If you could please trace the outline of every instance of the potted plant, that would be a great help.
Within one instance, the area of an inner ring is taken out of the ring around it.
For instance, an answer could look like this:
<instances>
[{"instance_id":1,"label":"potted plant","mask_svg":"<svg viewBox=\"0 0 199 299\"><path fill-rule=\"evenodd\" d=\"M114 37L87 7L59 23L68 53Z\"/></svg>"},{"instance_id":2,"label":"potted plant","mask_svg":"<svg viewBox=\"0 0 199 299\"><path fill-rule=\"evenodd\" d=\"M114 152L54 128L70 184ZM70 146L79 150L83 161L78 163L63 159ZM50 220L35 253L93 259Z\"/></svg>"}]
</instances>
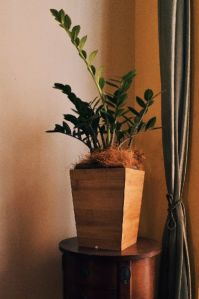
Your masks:
<instances>
[{"instance_id":1,"label":"potted plant","mask_svg":"<svg viewBox=\"0 0 199 299\"><path fill-rule=\"evenodd\" d=\"M60 26L64 29L85 65L95 84L98 94L96 98L87 102L77 97L68 84L55 83L54 88L63 91L74 106L73 114L64 114L64 120L62 124L56 124L54 129L46 132L58 132L77 139L88 147L89 153L70 173L78 241L80 246L116 250L122 250L137 242L137 240L144 176L142 163L143 155L133 148L135 137L138 133L155 129L156 116L146 120L146 115L149 109L153 104L156 97L151 89L146 90L143 98L136 96L136 101L140 108L136 109L131 106L126 106L128 91L136 74L133 70L118 78L112 78L108 80L104 78L102 67L96 68L94 61L97 51L88 54L84 48L88 36L80 37L80 25L73 26L70 17L62 10L51 9L51 12Z\"/></svg>"}]
</instances>

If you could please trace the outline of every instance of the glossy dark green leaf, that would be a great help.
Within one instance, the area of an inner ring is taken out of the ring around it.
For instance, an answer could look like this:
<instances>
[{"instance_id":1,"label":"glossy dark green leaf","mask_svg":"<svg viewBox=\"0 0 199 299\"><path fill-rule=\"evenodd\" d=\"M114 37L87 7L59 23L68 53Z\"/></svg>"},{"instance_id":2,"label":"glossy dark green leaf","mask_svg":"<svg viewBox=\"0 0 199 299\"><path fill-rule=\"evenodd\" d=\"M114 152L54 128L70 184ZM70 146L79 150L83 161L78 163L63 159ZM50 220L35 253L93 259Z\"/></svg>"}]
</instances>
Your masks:
<instances>
[{"instance_id":1,"label":"glossy dark green leaf","mask_svg":"<svg viewBox=\"0 0 199 299\"><path fill-rule=\"evenodd\" d=\"M144 98L146 101L150 101L153 97L153 91L151 89L147 89L144 94Z\"/></svg>"},{"instance_id":2,"label":"glossy dark green leaf","mask_svg":"<svg viewBox=\"0 0 199 299\"><path fill-rule=\"evenodd\" d=\"M130 125L134 126L135 123L131 120L132 119L124 115L123 116L127 123L131 124Z\"/></svg>"},{"instance_id":3,"label":"glossy dark green leaf","mask_svg":"<svg viewBox=\"0 0 199 299\"><path fill-rule=\"evenodd\" d=\"M131 125L134 125L132 118L133 117L126 117L126 119L120 123L123 125L127 123L128 122L129 124L131 120Z\"/></svg>"},{"instance_id":4,"label":"glossy dark green leaf","mask_svg":"<svg viewBox=\"0 0 199 299\"><path fill-rule=\"evenodd\" d=\"M63 121L63 123L64 133L68 135L71 135L71 130L69 126L66 122Z\"/></svg>"},{"instance_id":5,"label":"glossy dark green leaf","mask_svg":"<svg viewBox=\"0 0 199 299\"><path fill-rule=\"evenodd\" d=\"M117 105L120 106L124 104L127 98L127 94L125 93L123 94L121 94L117 99Z\"/></svg>"},{"instance_id":6,"label":"glossy dark green leaf","mask_svg":"<svg viewBox=\"0 0 199 299\"><path fill-rule=\"evenodd\" d=\"M132 71L131 71L126 74L122 77L123 80L127 80L131 79L136 76L136 71L134 70Z\"/></svg>"},{"instance_id":7,"label":"glossy dark green leaf","mask_svg":"<svg viewBox=\"0 0 199 299\"><path fill-rule=\"evenodd\" d=\"M156 121L156 117L154 117L150 119L146 124L146 129L145 130L153 129L153 128L155 125Z\"/></svg>"},{"instance_id":8,"label":"glossy dark green leaf","mask_svg":"<svg viewBox=\"0 0 199 299\"><path fill-rule=\"evenodd\" d=\"M115 109L116 105L110 101L108 100L106 100L106 104L108 105L109 108L109 106Z\"/></svg>"},{"instance_id":9,"label":"glossy dark green leaf","mask_svg":"<svg viewBox=\"0 0 199 299\"><path fill-rule=\"evenodd\" d=\"M60 83L55 83L54 86L55 89L59 89L60 90L64 93L67 94L71 93L71 87L68 85L64 85Z\"/></svg>"},{"instance_id":10,"label":"glossy dark green leaf","mask_svg":"<svg viewBox=\"0 0 199 299\"><path fill-rule=\"evenodd\" d=\"M59 12L59 16L62 24L64 24L65 14L64 10L62 8Z\"/></svg>"},{"instance_id":11,"label":"glossy dark green leaf","mask_svg":"<svg viewBox=\"0 0 199 299\"><path fill-rule=\"evenodd\" d=\"M77 121L78 121L76 117L74 115L68 114L64 114L64 119L70 122L74 125L76 126L77 125Z\"/></svg>"},{"instance_id":12,"label":"glossy dark green leaf","mask_svg":"<svg viewBox=\"0 0 199 299\"><path fill-rule=\"evenodd\" d=\"M61 22L61 18L58 11L55 9L50 9L50 10L52 14L58 22Z\"/></svg>"},{"instance_id":13,"label":"glossy dark green leaf","mask_svg":"<svg viewBox=\"0 0 199 299\"><path fill-rule=\"evenodd\" d=\"M109 112L111 111L108 112L104 110L103 111L102 109L101 114L104 119L108 119L109 123L112 124L115 122L115 118L111 115L113 114Z\"/></svg>"},{"instance_id":14,"label":"glossy dark green leaf","mask_svg":"<svg viewBox=\"0 0 199 299\"><path fill-rule=\"evenodd\" d=\"M134 123L137 124L140 122L140 115L136 116L134 119Z\"/></svg>"},{"instance_id":15,"label":"glossy dark green leaf","mask_svg":"<svg viewBox=\"0 0 199 299\"><path fill-rule=\"evenodd\" d=\"M45 132L50 133L57 133L55 132L60 133L61 133L65 134L65 130L64 130L63 126L62 126L58 124L56 124L54 130L49 130Z\"/></svg>"},{"instance_id":16,"label":"glossy dark green leaf","mask_svg":"<svg viewBox=\"0 0 199 299\"><path fill-rule=\"evenodd\" d=\"M86 59L87 58L87 54L85 50L81 50L83 51L81 52L84 58Z\"/></svg>"},{"instance_id":17,"label":"glossy dark green leaf","mask_svg":"<svg viewBox=\"0 0 199 299\"><path fill-rule=\"evenodd\" d=\"M129 111L134 114L134 115L139 116L139 112L137 111L132 107L128 107Z\"/></svg>"},{"instance_id":18,"label":"glossy dark green leaf","mask_svg":"<svg viewBox=\"0 0 199 299\"><path fill-rule=\"evenodd\" d=\"M104 125L102 126L100 126L99 129L102 134L106 133L106 130Z\"/></svg>"},{"instance_id":19,"label":"glossy dark green leaf","mask_svg":"<svg viewBox=\"0 0 199 299\"><path fill-rule=\"evenodd\" d=\"M74 26L71 33L71 38L73 42L75 41L78 36L78 35L80 31L80 26L78 25L76 26Z\"/></svg>"},{"instance_id":20,"label":"glossy dark green leaf","mask_svg":"<svg viewBox=\"0 0 199 299\"><path fill-rule=\"evenodd\" d=\"M77 37L74 42L77 47L79 46L80 39Z\"/></svg>"},{"instance_id":21,"label":"glossy dark green leaf","mask_svg":"<svg viewBox=\"0 0 199 299\"><path fill-rule=\"evenodd\" d=\"M71 22L72 24L70 17L67 15L65 15L64 22L64 26L69 30L71 26Z\"/></svg>"},{"instance_id":22,"label":"glossy dark green leaf","mask_svg":"<svg viewBox=\"0 0 199 299\"><path fill-rule=\"evenodd\" d=\"M145 102L140 98L141 97L136 96L136 101L141 107L145 108L146 106Z\"/></svg>"},{"instance_id":23,"label":"glossy dark green leaf","mask_svg":"<svg viewBox=\"0 0 199 299\"><path fill-rule=\"evenodd\" d=\"M96 69L94 65L91 65L90 67L92 71L93 75L95 75L96 71Z\"/></svg>"},{"instance_id":24,"label":"glossy dark green leaf","mask_svg":"<svg viewBox=\"0 0 199 299\"><path fill-rule=\"evenodd\" d=\"M122 115L124 111L124 109L117 109L115 113L115 116L118 117L122 116Z\"/></svg>"},{"instance_id":25,"label":"glossy dark green leaf","mask_svg":"<svg viewBox=\"0 0 199 299\"><path fill-rule=\"evenodd\" d=\"M132 80L127 80L129 81L124 81L122 85L122 87L121 87L123 92L128 90L130 87L132 83Z\"/></svg>"},{"instance_id":26,"label":"glossy dark green leaf","mask_svg":"<svg viewBox=\"0 0 199 299\"><path fill-rule=\"evenodd\" d=\"M103 77L102 76L99 80L99 85L101 89L103 89L105 84L105 81Z\"/></svg>"},{"instance_id":27,"label":"glossy dark green leaf","mask_svg":"<svg viewBox=\"0 0 199 299\"><path fill-rule=\"evenodd\" d=\"M141 118L146 114L148 109L144 108L139 112L140 118Z\"/></svg>"},{"instance_id":28,"label":"glossy dark green leaf","mask_svg":"<svg viewBox=\"0 0 199 299\"><path fill-rule=\"evenodd\" d=\"M106 94L106 99L107 97L108 101L112 102L115 106L117 101L117 100L118 99L113 96Z\"/></svg>"}]
</instances>

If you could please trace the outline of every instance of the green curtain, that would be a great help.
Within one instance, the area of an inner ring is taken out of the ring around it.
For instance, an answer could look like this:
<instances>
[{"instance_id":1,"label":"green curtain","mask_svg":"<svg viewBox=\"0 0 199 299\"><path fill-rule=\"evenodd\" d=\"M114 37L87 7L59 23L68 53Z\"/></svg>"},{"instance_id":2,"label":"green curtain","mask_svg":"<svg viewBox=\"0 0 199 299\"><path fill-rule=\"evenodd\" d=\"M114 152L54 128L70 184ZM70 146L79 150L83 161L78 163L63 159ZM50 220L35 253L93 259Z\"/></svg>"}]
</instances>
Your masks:
<instances>
[{"instance_id":1,"label":"green curtain","mask_svg":"<svg viewBox=\"0 0 199 299\"><path fill-rule=\"evenodd\" d=\"M189 256L186 231L186 226L185 209L182 199L186 170L188 154L189 124L190 96L190 0L158 0L159 8L159 31L160 61L162 92L162 116L163 138L163 145L165 172L168 194L167 193L168 205L168 214L163 236L159 283L159 299L192 299L191 288L191 282Z\"/></svg>"}]
</instances>

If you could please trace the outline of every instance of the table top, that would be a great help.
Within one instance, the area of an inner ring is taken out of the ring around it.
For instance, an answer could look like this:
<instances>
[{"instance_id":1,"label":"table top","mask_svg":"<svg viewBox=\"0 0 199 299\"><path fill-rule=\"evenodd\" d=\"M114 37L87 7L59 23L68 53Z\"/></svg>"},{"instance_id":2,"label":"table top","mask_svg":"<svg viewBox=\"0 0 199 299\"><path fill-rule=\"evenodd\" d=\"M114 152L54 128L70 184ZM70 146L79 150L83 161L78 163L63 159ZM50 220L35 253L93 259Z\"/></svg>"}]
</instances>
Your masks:
<instances>
[{"instance_id":1,"label":"table top","mask_svg":"<svg viewBox=\"0 0 199 299\"><path fill-rule=\"evenodd\" d=\"M133 259L148 258L158 255L160 252L160 245L155 241L150 239L144 238L139 238L137 243L133 245L122 251L116 251L106 250L87 248L79 247L78 245L78 241L77 237L73 238L67 239L61 241L59 244L59 249L64 253L68 252L69 253L73 253L90 256L112 257L121 257Z\"/></svg>"}]
</instances>

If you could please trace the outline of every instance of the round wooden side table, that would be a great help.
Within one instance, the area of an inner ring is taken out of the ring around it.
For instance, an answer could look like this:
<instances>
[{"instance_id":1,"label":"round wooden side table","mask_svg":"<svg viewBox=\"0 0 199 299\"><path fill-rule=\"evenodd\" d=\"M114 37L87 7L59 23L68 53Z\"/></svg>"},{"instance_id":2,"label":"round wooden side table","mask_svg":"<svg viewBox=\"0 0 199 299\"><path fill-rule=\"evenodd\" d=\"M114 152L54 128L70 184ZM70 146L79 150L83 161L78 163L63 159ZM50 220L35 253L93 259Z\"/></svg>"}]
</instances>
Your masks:
<instances>
[{"instance_id":1,"label":"round wooden side table","mask_svg":"<svg viewBox=\"0 0 199 299\"><path fill-rule=\"evenodd\" d=\"M77 238L73 238L60 241L59 248L63 254L62 256L63 274L63 298L66 299L155 299L157 274L157 262L160 251L160 247L155 241L148 239L139 239L137 243L134 245L121 252L117 251L111 251L83 248L79 248Z\"/></svg>"}]
</instances>

